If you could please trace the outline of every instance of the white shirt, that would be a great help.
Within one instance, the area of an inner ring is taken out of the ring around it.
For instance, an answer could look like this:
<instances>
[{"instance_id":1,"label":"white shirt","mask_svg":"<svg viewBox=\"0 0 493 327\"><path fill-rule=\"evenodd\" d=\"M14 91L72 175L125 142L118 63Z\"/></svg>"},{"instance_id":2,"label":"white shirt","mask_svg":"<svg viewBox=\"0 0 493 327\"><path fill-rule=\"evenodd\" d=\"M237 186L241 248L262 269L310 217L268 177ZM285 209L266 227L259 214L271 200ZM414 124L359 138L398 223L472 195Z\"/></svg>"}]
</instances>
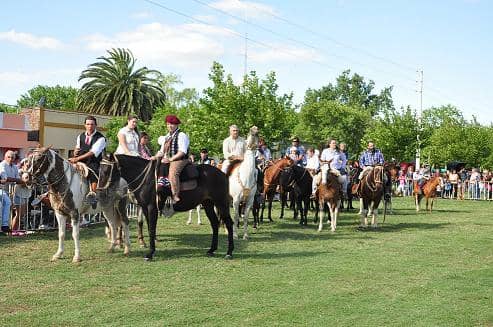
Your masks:
<instances>
[{"instance_id":1,"label":"white shirt","mask_svg":"<svg viewBox=\"0 0 493 327\"><path fill-rule=\"evenodd\" d=\"M130 153L128 153L129 155L138 156L139 156L139 136L137 132L133 129L130 129L127 125L119 130L118 135L123 135L128 149ZM126 154L124 149L122 145L120 144L119 144L115 152L115 154Z\"/></svg>"},{"instance_id":2,"label":"white shirt","mask_svg":"<svg viewBox=\"0 0 493 327\"><path fill-rule=\"evenodd\" d=\"M101 137L94 143L89 151L93 153L95 157L99 156L105 148L106 146L106 141L104 137ZM80 136L78 136L76 140L76 148L79 149L80 149ZM96 133L96 129L90 136L90 142L92 138L92 136ZM86 135L88 134L84 133L85 136L88 136Z\"/></svg>"},{"instance_id":3,"label":"white shirt","mask_svg":"<svg viewBox=\"0 0 493 327\"><path fill-rule=\"evenodd\" d=\"M238 137L234 139L230 136L224 140L223 143L223 155L225 159L229 159L232 156L238 156L243 157L244 154L246 150L246 146L245 141L242 137Z\"/></svg>"},{"instance_id":4,"label":"white shirt","mask_svg":"<svg viewBox=\"0 0 493 327\"><path fill-rule=\"evenodd\" d=\"M189 144L190 142L188 137L185 133L180 131L178 135L178 151L183 153L188 154ZM157 156L163 156L165 155L164 150L164 146L169 139L173 135L169 132L165 137L164 141L161 146L160 150L158 151Z\"/></svg>"},{"instance_id":5,"label":"white shirt","mask_svg":"<svg viewBox=\"0 0 493 327\"><path fill-rule=\"evenodd\" d=\"M318 170L320 167L320 161L317 155L314 154L311 158L307 157L307 163L305 167L307 169Z\"/></svg>"},{"instance_id":6,"label":"white shirt","mask_svg":"<svg viewBox=\"0 0 493 327\"><path fill-rule=\"evenodd\" d=\"M263 155L259 150L257 150L256 155L257 158L263 157L264 160L269 161L272 159L270 150L267 148L266 147L263 151Z\"/></svg>"},{"instance_id":7,"label":"white shirt","mask_svg":"<svg viewBox=\"0 0 493 327\"><path fill-rule=\"evenodd\" d=\"M324 161L328 161L332 160L330 164L330 169L340 170L345 167L346 164L345 155L341 155L339 152L334 149L327 148L323 150L321 155L320 160Z\"/></svg>"}]
</instances>

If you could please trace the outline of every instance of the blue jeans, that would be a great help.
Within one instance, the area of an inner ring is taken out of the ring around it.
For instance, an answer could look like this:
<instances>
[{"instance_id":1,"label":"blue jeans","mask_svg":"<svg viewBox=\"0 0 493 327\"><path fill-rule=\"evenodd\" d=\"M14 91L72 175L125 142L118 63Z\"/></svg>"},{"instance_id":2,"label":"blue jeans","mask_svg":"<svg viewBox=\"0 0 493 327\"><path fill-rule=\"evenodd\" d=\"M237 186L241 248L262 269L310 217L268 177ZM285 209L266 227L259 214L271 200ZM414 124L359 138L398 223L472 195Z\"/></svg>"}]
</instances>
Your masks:
<instances>
[{"instance_id":1,"label":"blue jeans","mask_svg":"<svg viewBox=\"0 0 493 327\"><path fill-rule=\"evenodd\" d=\"M2 227L5 226L9 226L10 211L11 205L11 201L8 195L8 193L3 190L0 190L0 197L1 203L0 207L1 209Z\"/></svg>"}]
</instances>

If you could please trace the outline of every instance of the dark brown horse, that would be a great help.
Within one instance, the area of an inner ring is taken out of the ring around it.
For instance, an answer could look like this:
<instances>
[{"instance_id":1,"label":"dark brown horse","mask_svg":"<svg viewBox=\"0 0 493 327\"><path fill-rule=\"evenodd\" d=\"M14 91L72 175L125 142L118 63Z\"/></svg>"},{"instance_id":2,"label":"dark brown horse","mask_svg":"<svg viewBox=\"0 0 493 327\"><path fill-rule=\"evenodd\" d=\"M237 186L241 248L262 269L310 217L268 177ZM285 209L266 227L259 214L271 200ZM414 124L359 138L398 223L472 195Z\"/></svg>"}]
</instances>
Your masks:
<instances>
[{"instance_id":1,"label":"dark brown horse","mask_svg":"<svg viewBox=\"0 0 493 327\"><path fill-rule=\"evenodd\" d=\"M226 175L215 167L206 164L196 165L198 171L197 188L180 192L180 201L172 205L172 210L182 212L195 208L201 203L211 224L213 235L210 249L206 252L211 257L218 248L218 234L220 219L224 224L228 232L228 247L226 258L231 258L234 247L233 240L233 223L229 212L230 204L228 181ZM105 156L100 168L100 185L110 185L116 176L120 176L127 181L129 189L134 195L146 218L149 232L149 253L145 256L145 260L152 260L155 253L156 230L158 214L158 199L156 189L155 172L156 160L149 161L138 157L122 155L110 155Z\"/></svg>"},{"instance_id":2,"label":"dark brown horse","mask_svg":"<svg viewBox=\"0 0 493 327\"><path fill-rule=\"evenodd\" d=\"M391 183L389 171L384 168L384 166L377 166L365 173L360 183L360 194L363 204L361 212L361 220L360 227L368 227L368 216L372 216L371 226L374 228L378 227L377 223L378 207L382 199L390 197L391 191ZM385 220L388 201L384 201L384 222Z\"/></svg>"},{"instance_id":3,"label":"dark brown horse","mask_svg":"<svg viewBox=\"0 0 493 327\"><path fill-rule=\"evenodd\" d=\"M424 183L424 184L420 192L418 183L414 182L414 194L416 207L416 211L419 212L420 210L420 203L422 198L425 197L426 199L426 210L428 210L431 214L434 202L437 195L437 188L440 184L440 177L433 177Z\"/></svg>"},{"instance_id":4,"label":"dark brown horse","mask_svg":"<svg viewBox=\"0 0 493 327\"><path fill-rule=\"evenodd\" d=\"M264 201L262 205L260 217L260 221L263 222L263 215L265 207L265 202L268 201L268 217L269 221L273 221L271 217L272 203L274 196L276 192L276 189L279 184L279 177L280 173L284 168L292 166L295 163L288 157L284 157L274 162L271 166L267 167L264 171L264 180L263 193Z\"/></svg>"},{"instance_id":5,"label":"dark brown horse","mask_svg":"<svg viewBox=\"0 0 493 327\"><path fill-rule=\"evenodd\" d=\"M318 231L321 232L323 228L323 221L327 219L327 212L326 208L327 206L330 212L331 230L333 232L335 232L337 224L337 220L339 212L339 209L342 197L341 190L341 186L338 180L337 176L329 172L327 178L327 183L325 184L321 183L317 188L316 197L318 201L318 206L316 207L315 218L319 217L319 224Z\"/></svg>"},{"instance_id":6,"label":"dark brown horse","mask_svg":"<svg viewBox=\"0 0 493 327\"><path fill-rule=\"evenodd\" d=\"M295 221L299 213L300 219L300 225L307 225L307 217L310 201L310 197L312 190L312 178L307 169L295 165L286 168L280 173L279 180L279 184L283 193L285 189L289 189L290 194L292 197L294 216Z\"/></svg>"}]
</instances>

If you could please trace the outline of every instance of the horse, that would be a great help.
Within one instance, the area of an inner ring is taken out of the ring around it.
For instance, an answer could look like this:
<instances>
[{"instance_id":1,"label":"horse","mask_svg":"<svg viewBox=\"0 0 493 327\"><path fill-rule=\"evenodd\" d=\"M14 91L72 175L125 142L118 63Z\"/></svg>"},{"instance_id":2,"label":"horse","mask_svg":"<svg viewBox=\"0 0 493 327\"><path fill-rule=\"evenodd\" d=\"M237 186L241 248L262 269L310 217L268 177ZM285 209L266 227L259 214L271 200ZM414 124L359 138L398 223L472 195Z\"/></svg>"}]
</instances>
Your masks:
<instances>
[{"instance_id":1,"label":"horse","mask_svg":"<svg viewBox=\"0 0 493 327\"><path fill-rule=\"evenodd\" d=\"M201 209L200 205L198 205L195 209L197 213L197 224L200 225L202 224L200 211ZM192 217L194 209L190 209L188 219L186 224L189 225L193 224L192 223Z\"/></svg>"},{"instance_id":2,"label":"horse","mask_svg":"<svg viewBox=\"0 0 493 327\"><path fill-rule=\"evenodd\" d=\"M252 207L254 198L257 191L257 167L255 164L255 152L257 151L258 143L258 128L253 126L248 134L246 142L246 150L242 160L237 162L233 161L228 169L226 176L228 176L229 182L229 193L233 201L233 207L235 212L233 230L233 238L238 240L238 232L237 228L240 218L240 203L244 203L243 224L243 239L248 241L248 216Z\"/></svg>"},{"instance_id":3,"label":"horse","mask_svg":"<svg viewBox=\"0 0 493 327\"><path fill-rule=\"evenodd\" d=\"M268 201L268 218L271 223L273 221L271 217L272 204L276 191L277 186L279 185L279 175L281 171L285 168L293 165L294 164L293 160L288 157L284 157L274 162L264 170L263 195L264 200L262 204L261 212L260 217L260 221L263 222L263 217L265 206L265 202Z\"/></svg>"},{"instance_id":4,"label":"horse","mask_svg":"<svg viewBox=\"0 0 493 327\"><path fill-rule=\"evenodd\" d=\"M316 197L318 204L316 207L315 218L319 217L319 224L318 231L321 232L323 228L323 222L326 218L327 211L326 208L327 206L330 212L331 231L335 232L337 224L337 220L339 213L339 209L342 199L341 190L341 186L336 175L328 171L327 181L325 184L321 183L317 188ZM320 216L320 211L323 213Z\"/></svg>"},{"instance_id":5,"label":"horse","mask_svg":"<svg viewBox=\"0 0 493 327\"><path fill-rule=\"evenodd\" d=\"M252 207L252 214L254 219L253 226L254 231L256 231L260 222L259 219L259 215L262 203L263 203L263 198L262 193L263 187L264 175L262 169L257 166L257 186Z\"/></svg>"},{"instance_id":6,"label":"horse","mask_svg":"<svg viewBox=\"0 0 493 327\"><path fill-rule=\"evenodd\" d=\"M161 196L168 196L172 193L170 189L165 188L162 194L158 196L156 188L156 180L155 173L157 164L157 160L147 160L134 156L106 154L102 161L100 168L100 181L103 185L107 184L111 186L112 182L121 176L128 183L129 191L133 193L147 221L149 236L149 251L144 258L147 262L153 260L156 250L156 231L158 212L165 204L161 201L158 206L158 201ZM180 201L174 204L167 203L166 210L184 212L194 208L201 204L204 209L212 227L212 236L211 247L207 252L207 256L213 256L218 246L218 234L220 219L225 225L228 232L228 247L226 258L231 260L234 246L232 233L233 223L229 211L230 202L227 176L215 167L207 164L201 164L194 166L198 173L196 188L185 190L180 190Z\"/></svg>"},{"instance_id":7,"label":"horse","mask_svg":"<svg viewBox=\"0 0 493 327\"><path fill-rule=\"evenodd\" d=\"M114 185L106 195L99 196L98 207L94 210L85 200L86 195L89 191L89 186L86 180L88 166L77 164L85 170L85 174L80 173L73 165L49 148L37 148L28 158L26 170L22 175L22 180L28 184L34 183L34 179L44 176L48 185L49 199L58 223L58 233L59 243L57 252L52 257L52 262L60 259L64 253L64 242L67 218L71 219L73 237L75 249L72 262L76 263L81 261L79 236L80 228L79 222L81 214L98 212L102 210L111 230L112 239L109 251L113 251L116 245L116 225L123 225L125 240L125 247L124 254L128 256L130 247L128 221L126 213L126 183L122 180L115 180Z\"/></svg>"},{"instance_id":8,"label":"horse","mask_svg":"<svg viewBox=\"0 0 493 327\"><path fill-rule=\"evenodd\" d=\"M418 183L414 183L414 195L415 199L416 211L419 212L420 210L420 203L422 198L425 197L426 199L426 210L428 210L431 214L434 202L434 201L437 196L437 188L440 184L440 177L433 177L425 182L422 188L422 192L420 192Z\"/></svg>"},{"instance_id":9,"label":"horse","mask_svg":"<svg viewBox=\"0 0 493 327\"><path fill-rule=\"evenodd\" d=\"M382 199L383 198L387 198L391 192L391 186L389 172L384 167L379 165L368 171L362 178L360 188L360 197L363 203L361 215L361 221L360 228L368 227L368 216L372 216L371 226L374 228L378 228L377 221L378 207ZM384 222L386 214L388 201L384 200Z\"/></svg>"},{"instance_id":10,"label":"horse","mask_svg":"<svg viewBox=\"0 0 493 327\"><path fill-rule=\"evenodd\" d=\"M310 203L310 198L312 191L312 178L307 169L294 165L284 169L280 174L279 179L279 183L282 190L289 189L293 196L294 208L294 215L293 219L297 219L299 212L300 218L300 225L307 225L307 215Z\"/></svg>"}]
</instances>

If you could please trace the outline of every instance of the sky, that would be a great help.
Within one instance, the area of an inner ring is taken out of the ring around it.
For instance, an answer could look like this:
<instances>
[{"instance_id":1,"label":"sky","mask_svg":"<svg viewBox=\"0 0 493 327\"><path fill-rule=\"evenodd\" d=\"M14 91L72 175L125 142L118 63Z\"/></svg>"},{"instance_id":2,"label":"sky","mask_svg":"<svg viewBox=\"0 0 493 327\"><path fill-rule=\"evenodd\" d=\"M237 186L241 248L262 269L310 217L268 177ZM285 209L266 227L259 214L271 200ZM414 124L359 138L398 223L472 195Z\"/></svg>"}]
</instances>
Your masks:
<instances>
[{"instance_id":1,"label":"sky","mask_svg":"<svg viewBox=\"0 0 493 327\"><path fill-rule=\"evenodd\" d=\"M375 92L389 86L393 87L392 94L396 107L410 106L420 112L420 70L423 75L422 108L451 104L456 106L469 121L474 115L481 124L491 124L493 120L490 110L493 94L489 87L493 72L493 0L445 0L427 1L381 0L377 1L349 0L281 0L259 1L219 0L97 0L73 1L14 0L2 1L0 9L0 103L15 104L21 95L37 85L58 85L80 87L79 76L83 70L113 47L129 48L137 60L137 67L143 66L179 76L182 82L179 88L188 87L201 91L210 85L208 77L213 60L220 62L239 84L245 71L255 71L261 78L271 71L276 73L280 93L293 93L295 103L301 103L307 88L319 88L333 82L345 69L375 82Z\"/></svg>"}]
</instances>

